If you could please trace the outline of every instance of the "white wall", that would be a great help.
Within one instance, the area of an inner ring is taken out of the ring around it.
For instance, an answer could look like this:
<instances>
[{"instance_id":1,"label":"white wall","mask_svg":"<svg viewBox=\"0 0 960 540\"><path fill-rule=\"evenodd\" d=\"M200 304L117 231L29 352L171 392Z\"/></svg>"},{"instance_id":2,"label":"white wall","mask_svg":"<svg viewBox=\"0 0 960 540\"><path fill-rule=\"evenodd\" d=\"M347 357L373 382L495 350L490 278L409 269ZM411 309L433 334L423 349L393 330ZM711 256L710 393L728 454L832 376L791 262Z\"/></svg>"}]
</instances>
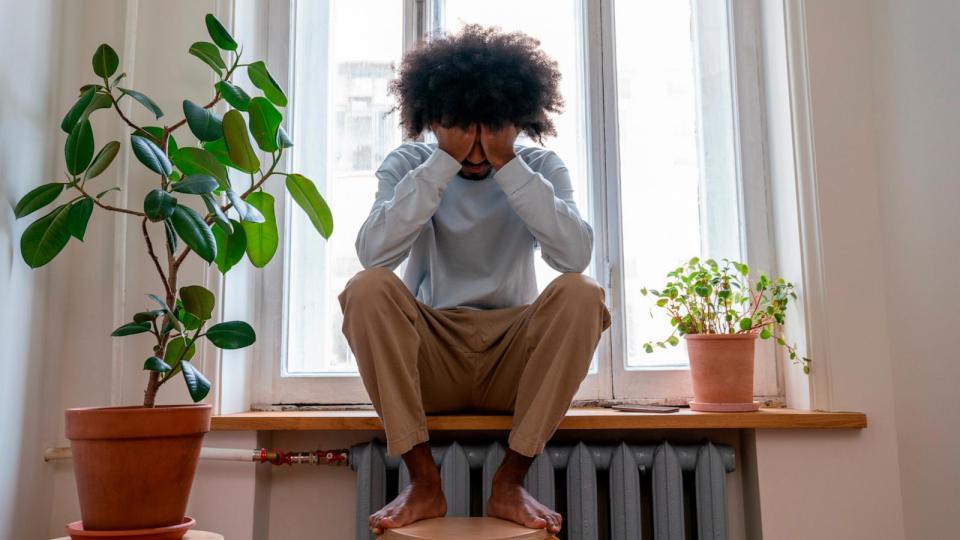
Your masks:
<instances>
[{"instance_id":1,"label":"white wall","mask_svg":"<svg viewBox=\"0 0 960 540\"><path fill-rule=\"evenodd\" d=\"M794 27L805 23L810 108L809 115L815 179L813 195L818 205L822 263L823 310L815 324L826 330L816 337L823 343L814 359L814 376L827 372L828 378L818 377L817 406L866 412L870 427L860 432L799 432L760 430L756 431L756 459L763 537L836 539L903 538L890 353L887 335L886 303L883 272L867 270L882 268L883 256L877 175L875 111L873 101L873 32L874 4L868 0L790 2L784 4ZM802 110L794 110L793 122L802 122ZM767 10L776 3L764 3Z\"/></svg>"},{"instance_id":2,"label":"white wall","mask_svg":"<svg viewBox=\"0 0 960 540\"><path fill-rule=\"evenodd\" d=\"M960 136L960 3L953 0L925 0L914 3L886 0L878 3L874 41L878 177L882 226L877 235L883 239L885 289L894 389L905 528L907 538L943 538L955 533L956 512L960 507L960 430L960 402L955 395L960 376L960 351L957 347L957 326L960 321L960 282L957 275L960 264Z\"/></svg>"},{"instance_id":3,"label":"white wall","mask_svg":"<svg viewBox=\"0 0 960 540\"><path fill-rule=\"evenodd\" d=\"M0 120L0 297L4 305L0 312L0 341L3 345L0 385L0 432L3 436L6 457L0 461L0 538L39 538L45 534L51 491L51 472L39 455L51 435L52 416L60 414L56 407L47 407L48 403L57 404L59 397L56 369L61 318L47 315L48 298L58 294L51 268L33 272L22 261L19 251L20 234L30 221L41 214L17 221L12 213L16 202L33 187L51 180L55 171L52 160L62 157L55 147L60 117L50 109L57 96L59 16L55 1L37 1L27 2L4 2L0 8L4 22L0 40ZM28 514L32 519L19 519Z\"/></svg>"}]
</instances>

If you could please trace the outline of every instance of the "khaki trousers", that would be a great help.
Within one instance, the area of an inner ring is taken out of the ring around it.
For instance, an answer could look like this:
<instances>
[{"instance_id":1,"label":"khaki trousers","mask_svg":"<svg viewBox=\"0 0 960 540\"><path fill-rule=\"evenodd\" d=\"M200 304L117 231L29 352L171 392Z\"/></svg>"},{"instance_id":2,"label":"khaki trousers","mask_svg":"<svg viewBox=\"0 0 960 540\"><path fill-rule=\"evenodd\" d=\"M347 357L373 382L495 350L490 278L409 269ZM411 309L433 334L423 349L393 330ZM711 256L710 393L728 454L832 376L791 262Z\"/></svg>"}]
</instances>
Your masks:
<instances>
[{"instance_id":1,"label":"khaki trousers","mask_svg":"<svg viewBox=\"0 0 960 540\"><path fill-rule=\"evenodd\" d=\"M464 412L513 413L512 429L508 441L512 450L530 457L540 454L562 419L587 372L602 331L610 326L610 314L604 304L604 290L591 278L578 273L566 273L553 280L532 304L500 309L476 310L467 308L435 309L418 301L395 274L384 267L364 270L352 277L338 297L343 311L343 332L354 353L364 385L384 425L389 455L402 454L428 439L425 413Z\"/></svg>"}]
</instances>

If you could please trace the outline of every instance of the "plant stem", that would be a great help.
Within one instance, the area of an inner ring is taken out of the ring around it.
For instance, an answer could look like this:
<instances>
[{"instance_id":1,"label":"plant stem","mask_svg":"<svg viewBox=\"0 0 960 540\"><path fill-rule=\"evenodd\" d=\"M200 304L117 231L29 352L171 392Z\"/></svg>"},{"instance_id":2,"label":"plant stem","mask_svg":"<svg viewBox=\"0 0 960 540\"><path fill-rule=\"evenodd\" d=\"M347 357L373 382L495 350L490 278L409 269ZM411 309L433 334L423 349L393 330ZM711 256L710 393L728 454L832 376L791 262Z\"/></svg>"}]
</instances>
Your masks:
<instances>
[{"instance_id":1,"label":"plant stem","mask_svg":"<svg viewBox=\"0 0 960 540\"><path fill-rule=\"evenodd\" d=\"M141 224L142 234L145 240L148 250L148 252L163 283L166 295L168 297L172 295L167 278L161 266L158 258L156 254L150 237L148 233L147 226L148 221L146 217L143 217Z\"/></svg>"},{"instance_id":2,"label":"plant stem","mask_svg":"<svg viewBox=\"0 0 960 540\"><path fill-rule=\"evenodd\" d=\"M132 215L140 217L146 217L143 213L123 208L115 207L110 205L106 205L102 203L97 199L89 194L78 184L72 186L86 197L92 200L98 206L106 210Z\"/></svg>"}]
</instances>

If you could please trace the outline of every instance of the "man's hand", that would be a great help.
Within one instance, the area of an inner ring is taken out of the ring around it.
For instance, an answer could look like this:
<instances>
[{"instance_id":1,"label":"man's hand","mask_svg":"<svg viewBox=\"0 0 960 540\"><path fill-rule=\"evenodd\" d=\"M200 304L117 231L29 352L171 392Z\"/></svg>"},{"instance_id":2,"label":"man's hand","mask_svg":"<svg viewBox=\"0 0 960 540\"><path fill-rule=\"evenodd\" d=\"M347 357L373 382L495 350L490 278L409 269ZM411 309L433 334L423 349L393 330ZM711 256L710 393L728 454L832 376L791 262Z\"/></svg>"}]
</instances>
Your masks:
<instances>
[{"instance_id":1,"label":"man's hand","mask_svg":"<svg viewBox=\"0 0 960 540\"><path fill-rule=\"evenodd\" d=\"M515 158L514 145L520 130L512 124L508 124L497 130L494 130L486 126L480 127L480 142L488 161L498 170Z\"/></svg>"},{"instance_id":2,"label":"man's hand","mask_svg":"<svg viewBox=\"0 0 960 540\"><path fill-rule=\"evenodd\" d=\"M445 128L438 124L431 125L431 128L438 140L438 147L461 163L468 156L476 141L477 133L479 128L475 124L466 129L462 129L457 127Z\"/></svg>"}]
</instances>

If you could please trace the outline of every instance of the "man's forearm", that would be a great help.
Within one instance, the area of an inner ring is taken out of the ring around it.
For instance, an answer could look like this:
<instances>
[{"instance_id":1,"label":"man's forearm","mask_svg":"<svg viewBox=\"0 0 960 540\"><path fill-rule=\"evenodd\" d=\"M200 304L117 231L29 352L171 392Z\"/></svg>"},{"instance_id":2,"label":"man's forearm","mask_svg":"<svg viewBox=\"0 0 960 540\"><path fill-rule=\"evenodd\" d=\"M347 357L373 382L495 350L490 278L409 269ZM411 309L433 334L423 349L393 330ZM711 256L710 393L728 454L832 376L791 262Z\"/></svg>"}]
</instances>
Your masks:
<instances>
[{"instance_id":1,"label":"man's forearm","mask_svg":"<svg viewBox=\"0 0 960 540\"><path fill-rule=\"evenodd\" d=\"M497 172L495 179L507 195L508 202L538 241L545 260L555 269L565 272L582 272L588 266L592 254L593 240L593 230L579 215L572 203L563 200L556 195L553 184L541 174L533 171L519 157L513 159Z\"/></svg>"},{"instance_id":2,"label":"man's forearm","mask_svg":"<svg viewBox=\"0 0 960 540\"><path fill-rule=\"evenodd\" d=\"M395 268L407 255L421 228L436 212L442 193L460 167L460 163L439 148L423 164L412 170L404 170L404 161L398 159L385 163L378 173L381 183L381 191L390 189L383 184L389 184L391 178L402 178L392 186L393 191L380 198L359 231L356 243L357 252L362 265L366 268L377 267Z\"/></svg>"}]
</instances>

